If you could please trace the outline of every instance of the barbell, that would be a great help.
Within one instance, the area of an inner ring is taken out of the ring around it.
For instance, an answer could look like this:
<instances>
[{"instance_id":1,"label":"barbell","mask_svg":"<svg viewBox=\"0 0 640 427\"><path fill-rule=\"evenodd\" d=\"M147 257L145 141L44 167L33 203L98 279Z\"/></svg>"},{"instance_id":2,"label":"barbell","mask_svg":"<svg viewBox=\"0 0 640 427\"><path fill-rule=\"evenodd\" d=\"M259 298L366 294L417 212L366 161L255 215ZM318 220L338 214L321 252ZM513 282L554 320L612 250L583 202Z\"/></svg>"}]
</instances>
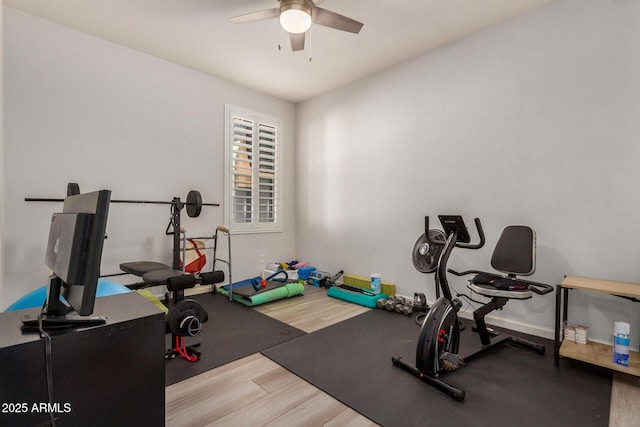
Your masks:
<instances>
[{"instance_id":1,"label":"barbell","mask_svg":"<svg viewBox=\"0 0 640 427\"><path fill-rule=\"evenodd\" d=\"M180 210L186 207L186 212L189 217L194 218L198 217L200 214L203 206L221 206L217 203L203 203L201 193L195 189L188 192L185 202L182 202L178 196L171 201L125 200L117 200L112 199L111 203L149 204L156 204L171 205ZM25 197L25 202L63 202L65 199L55 198L33 197ZM67 196L75 195L80 193L79 187L77 183L69 183L67 187Z\"/></svg>"}]
</instances>

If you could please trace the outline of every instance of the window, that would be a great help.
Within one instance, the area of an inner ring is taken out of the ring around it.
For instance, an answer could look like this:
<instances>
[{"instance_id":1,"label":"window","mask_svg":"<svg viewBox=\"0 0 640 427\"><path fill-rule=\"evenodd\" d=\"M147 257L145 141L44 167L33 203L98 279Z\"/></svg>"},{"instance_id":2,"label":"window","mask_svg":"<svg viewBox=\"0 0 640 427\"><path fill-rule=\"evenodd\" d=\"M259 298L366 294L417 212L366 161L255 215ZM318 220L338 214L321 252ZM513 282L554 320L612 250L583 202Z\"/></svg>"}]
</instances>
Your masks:
<instances>
[{"instance_id":1,"label":"window","mask_svg":"<svg viewBox=\"0 0 640 427\"><path fill-rule=\"evenodd\" d=\"M234 232L259 232L282 231L280 208L280 169L281 134L282 120L226 104L225 111L226 122L225 159L225 205L226 223Z\"/></svg>"}]
</instances>

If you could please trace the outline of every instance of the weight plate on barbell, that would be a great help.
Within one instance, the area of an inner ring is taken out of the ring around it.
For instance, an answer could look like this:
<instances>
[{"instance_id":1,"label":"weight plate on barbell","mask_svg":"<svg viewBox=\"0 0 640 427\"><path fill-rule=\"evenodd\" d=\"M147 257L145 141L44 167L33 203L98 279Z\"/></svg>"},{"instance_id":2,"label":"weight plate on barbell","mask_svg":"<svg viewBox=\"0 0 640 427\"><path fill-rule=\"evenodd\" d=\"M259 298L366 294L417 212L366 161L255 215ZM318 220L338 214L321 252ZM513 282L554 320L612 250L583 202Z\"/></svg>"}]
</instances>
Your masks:
<instances>
[{"instance_id":1,"label":"weight plate on barbell","mask_svg":"<svg viewBox=\"0 0 640 427\"><path fill-rule=\"evenodd\" d=\"M204 309L197 301L190 299L186 299L180 301L170 308L167 317L167 323L171 332L178 336L195 336L200 332L201 324L206 323L208 319L208 314Z\"/></svg>"},{"instance_id":2,"label":"weight plate on barbell","mask_svg":"<svg viewBox=\"0 0 640 427\"><path fill-rule=\"evenodd\" d=\"M199 191L195 190L190 190L187 196L186 203L186 211L188 216L192 218L196 218L200 215L202 208L202 197Z\"/></svg>"}]
</instances>

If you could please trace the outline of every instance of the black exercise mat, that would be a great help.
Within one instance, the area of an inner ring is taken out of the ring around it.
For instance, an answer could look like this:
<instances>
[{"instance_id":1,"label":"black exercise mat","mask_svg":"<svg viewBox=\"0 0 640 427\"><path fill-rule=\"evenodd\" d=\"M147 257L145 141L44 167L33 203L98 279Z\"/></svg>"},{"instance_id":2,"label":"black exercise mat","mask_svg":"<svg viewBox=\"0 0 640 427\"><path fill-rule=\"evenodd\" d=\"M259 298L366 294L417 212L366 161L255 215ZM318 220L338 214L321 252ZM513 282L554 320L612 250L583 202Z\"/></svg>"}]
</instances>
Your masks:
<instances>
[{"instance_id":1,"label":"black exercise mat","mask_svg":"<svg viewBox=\"0 0 640 427\"><path fill-rule=\"evenodd\" d=\"M208 313L209 318L198 336L186 340L187 345L200 344L198 349L202 354L200 360L195 362L190 362L179 356L166 362L165 384L170 385L246 356L256 353L294 338L302 336L305 332L256 311L251 308L220 295L209 293L193 296L187 298L197 300ZM166 349L171 348L171 334L167 334Z\"/></svg>"},{"instance_id":2,"label":"black exercise mat","mask_svg":"<svg viewBox=\"0 0 640 427\"><path fill-rule=\"evenodd\" d=\"M391 358L394 354L406 358L412 365L415 360L415 347L420 329L412 318L380 310L372 310L366 313L261 352L276 362L382 426L563 426L608 426L611 389L611 373L562 360L560 369L553 366L553 341L518 334L514 335L544 343L547 349L545 356L506 343L478 356L458 371L440 376L446 381L466 391L465 401L459 402L401 369L392 365ZM467 327L463 332L461 346L479 344L479 338Z\"/></svg>"}]
</instances>

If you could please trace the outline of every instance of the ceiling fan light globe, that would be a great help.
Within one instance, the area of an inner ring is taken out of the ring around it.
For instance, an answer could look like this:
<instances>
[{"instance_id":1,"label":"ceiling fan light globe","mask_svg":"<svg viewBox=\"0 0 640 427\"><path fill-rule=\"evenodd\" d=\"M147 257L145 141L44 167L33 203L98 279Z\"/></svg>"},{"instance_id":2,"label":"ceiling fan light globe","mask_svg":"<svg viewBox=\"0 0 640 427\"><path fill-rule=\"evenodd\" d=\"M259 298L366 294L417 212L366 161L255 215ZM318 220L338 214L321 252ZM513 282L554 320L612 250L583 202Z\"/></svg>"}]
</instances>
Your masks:
<instances>
[{"instance_id":1,"label":"ceiling fan light globe","mask_svg":"<svg viewBox=\"0 0 640 427\"><path fill-rule=\"evenodd\" d=\"M280 24L285 31L295 34L305 33L311 27L312 21L311 17L306 11L295 9L288 9L280 12Z\"/></svg>"}]
</instances>

